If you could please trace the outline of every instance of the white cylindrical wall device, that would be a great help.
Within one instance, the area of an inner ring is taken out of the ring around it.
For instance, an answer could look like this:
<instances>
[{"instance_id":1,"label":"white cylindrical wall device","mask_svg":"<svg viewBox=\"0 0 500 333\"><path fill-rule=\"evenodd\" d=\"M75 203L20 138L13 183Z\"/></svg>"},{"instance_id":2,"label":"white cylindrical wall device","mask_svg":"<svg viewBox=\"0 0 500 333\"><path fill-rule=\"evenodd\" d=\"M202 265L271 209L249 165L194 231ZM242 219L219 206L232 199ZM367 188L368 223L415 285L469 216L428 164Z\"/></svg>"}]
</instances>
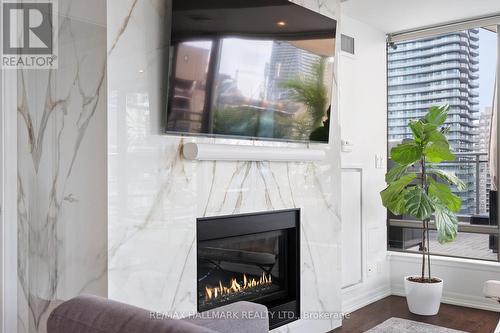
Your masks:
<instances>
[{"instance_id":1,"label":"white cylindrical wall device","mask_svg":"<svg viewBox=\"0 0 500 333\"><path fill-rule=\"evenodd\" d=\"M298 148L258 146L240 145L217 144L187 143L183 145L183 155L186 159L193 160L211 160L234 161L298 161L319 161L325 159L325 150L321 149Z\"/></svg>"}]
</instances>

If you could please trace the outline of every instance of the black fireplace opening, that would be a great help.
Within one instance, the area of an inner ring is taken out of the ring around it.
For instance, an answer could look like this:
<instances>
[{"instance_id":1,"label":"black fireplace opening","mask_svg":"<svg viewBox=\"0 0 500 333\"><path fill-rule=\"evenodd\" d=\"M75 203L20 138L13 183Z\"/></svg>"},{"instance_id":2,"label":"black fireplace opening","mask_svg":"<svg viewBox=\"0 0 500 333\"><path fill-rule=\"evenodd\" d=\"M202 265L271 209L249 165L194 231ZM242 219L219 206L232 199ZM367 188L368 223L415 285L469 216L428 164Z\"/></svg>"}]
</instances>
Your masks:
<instances>
[{"instance_id":1,"label":"black fireplace opening","mask_svg":"<svg viewBox=\"0 0 500 333\"><path fill-rule=\"evenodd\" d=\"M270 328L272 329L298 319L300 312L300 234L299 230L300 220L300 209L275 211L204 218L197 219L197 285L198 311L201 312L238 301L249 301L266 305L269 311Z\"/></svg>"}]
</instances>

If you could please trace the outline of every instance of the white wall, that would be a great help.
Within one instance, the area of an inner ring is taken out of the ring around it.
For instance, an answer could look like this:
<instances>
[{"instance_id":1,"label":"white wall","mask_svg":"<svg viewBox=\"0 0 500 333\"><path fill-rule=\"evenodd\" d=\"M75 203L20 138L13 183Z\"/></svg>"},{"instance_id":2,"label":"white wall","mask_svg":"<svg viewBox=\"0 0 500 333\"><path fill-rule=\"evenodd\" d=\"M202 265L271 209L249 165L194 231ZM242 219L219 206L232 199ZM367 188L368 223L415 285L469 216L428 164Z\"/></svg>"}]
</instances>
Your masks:
<instances>
[{"instance_id":1,"label":"white wall","mask_svg":"<svg viewBox=\"0 0 500 333\"><path fill-rule=\"evenodd\" d=\"M343 182L349 186L342 186L342 196L343 204L342 221L343 277L345 286L356 280L361 265L361 283L343 289L343 311L350 312L391 294L404 296L403 278L407 275L418 273L420 266L420 255L390 252L386 252L386 212L380 202L379 191L385 187L384 178L385 171L387 130L386 123L386 62L385 37L384 32L343 14L341 32L355 38L355 55L342 53L339 61L341 138L353 142L353 151L349 153L342 153ZM442 302L452 304L495 311L500 311L500 306L495 302L485 298L482 292L483 283L490 279L500 280L500 263L442 257L433 257L433 275L439 276L445 281ZM359 201L356 196L361 197L361 226L350 224L359 222L354 210ZM356 178L353 173L356 169L361 171L362 185L360 191ZM375 168L375 160L377 155L381 156L384 164L382 169ZM356 248L358 245L362 247L361 259ZM359 230L363 233L360 239Z\"/></svg>"},{"instance_id":2,"label":"white wall","mask_svg":"<svg viewBox=\"0 0 500 333\"><path fill-rule=\"evenodd\" d=\"M348 251L359 238L355 231L358 228L348 225L355 222L347 210L343 212L343 261L351 263L343 266L344 276L352 276L361 264L362 266L362 282L343 289L343 311L351 311L390 294L389 266L386 257L386 212L380 201L379 191L385 187L384 181L386 154L386 61L385 34L363 23L342 14L341 25L342 33L355 38L355 55L342 53L339 62L341 137L353 144L353 151L349 153L342 153L342 168L354 167L361 169L362 175L361 194L358 186L343 186L342 200L357 195L361 195L361 204L362 258L356 255L356 251ZM376 168L376 155L382 160L381 168ZM346 230L354 230L351 234ZM344 177L348 176L344 171Z\"/></svg>"}]
</instances>

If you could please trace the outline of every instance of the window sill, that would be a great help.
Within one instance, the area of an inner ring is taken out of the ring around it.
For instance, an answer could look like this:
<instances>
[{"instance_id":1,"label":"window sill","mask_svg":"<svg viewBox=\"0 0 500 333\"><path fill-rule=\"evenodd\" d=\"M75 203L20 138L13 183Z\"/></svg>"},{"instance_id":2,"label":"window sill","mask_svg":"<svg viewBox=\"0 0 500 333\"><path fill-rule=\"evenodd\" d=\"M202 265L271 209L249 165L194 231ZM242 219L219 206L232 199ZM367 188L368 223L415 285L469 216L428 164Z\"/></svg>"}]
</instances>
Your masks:
<instances>
[{"instance_id":1,"label":"window sill","mask_svg":"<svg viewBox=\"0 0 500 333\"><path fill-rule=\"evenodd\" d=\"M460 258L450 257L435 255L431 255L432 259L433 265L437 265L445 267L455 267L453 268L461 267L469 270L471 269L485 271L496 271L500 274L500 263L498 262L483 260L464 258ZM391 263L393 262L397 263L398 262L415 262L416 264L420 264L421 254L413 253L409 253L394 251L387 251L387 256Z\"/></svg>"},{"instance_id":2,"label":"window sill","mask_svg":"<svg viewBox=\"0 0 500 333\"><path fill-rule=\"evenodd\" d=\"M497 235L500 234L500 230L498 226L494 225L473 225L465 223L458 223L458 232L478 233L481 234ZM422 223L421 221L405 219L397 219L391 218L387 220L389 226L409 228L416 229L422 229ZM430 230L436 230L435 224L432 220L429 224Z\"/></svg>"}]
</instances>

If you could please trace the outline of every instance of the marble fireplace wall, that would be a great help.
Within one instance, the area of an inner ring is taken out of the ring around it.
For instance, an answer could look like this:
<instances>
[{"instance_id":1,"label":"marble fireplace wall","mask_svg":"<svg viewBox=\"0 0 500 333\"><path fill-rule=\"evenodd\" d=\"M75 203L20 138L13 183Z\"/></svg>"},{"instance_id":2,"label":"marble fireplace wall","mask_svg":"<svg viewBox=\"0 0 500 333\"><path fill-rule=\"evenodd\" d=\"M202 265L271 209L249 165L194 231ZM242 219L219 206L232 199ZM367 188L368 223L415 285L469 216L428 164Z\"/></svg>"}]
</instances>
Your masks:
<instances>
[{"instance_id":1,"label":"marble fireplace wall","mask_svg":"<svg viewBox=\"0 0 500 333\"><path fill-rule=\"evenodd\" d=\"M196 261L195 226L197 217L293 208L301 208L301 302L302 310L308 312L339 312L341 307L340 284L340 221L339 217L340 169L340 143L337 116L337 100L333 102L331 144L324 148L327 152L327 159L319 163L209 162L188 161L181 157L181 144L186 141L294 146L290 144L200 138L184 138L160 134L161 116L164 109L163 88L165 37L164 0L108 0L108 146L109 194L108 259L109 297L155 311L192 312L196 310ZM336 320L301 320L276 331L327 331L340 323ZM339 19L339 0L322 1L306 0L296 2L325 14Z\"/></svg>"},{"instance_id":2,"label":"marble fireplace wall","mask_svg":"<svg viewBox=\"0 0 500 333\"><path fill-rule=\"evenodd\" d=\"M18 333L46 333L46 320L51 310L63 301L82 293L107 295L107 138L106 111L107 105L106 76L106 2L98 0L59 0L57 34L59 49L59 68L51 70L18 70L18 79L18 264Z\"/></svg>"}]
</instances>

